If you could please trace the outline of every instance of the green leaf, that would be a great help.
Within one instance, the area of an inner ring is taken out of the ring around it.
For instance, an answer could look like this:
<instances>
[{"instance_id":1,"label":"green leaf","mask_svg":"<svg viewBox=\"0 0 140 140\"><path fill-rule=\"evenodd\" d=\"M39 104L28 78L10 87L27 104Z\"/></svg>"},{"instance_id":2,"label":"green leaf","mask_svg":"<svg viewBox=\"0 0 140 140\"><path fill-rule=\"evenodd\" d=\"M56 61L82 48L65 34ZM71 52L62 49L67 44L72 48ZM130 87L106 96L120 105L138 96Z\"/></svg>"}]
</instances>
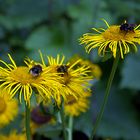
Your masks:
<instances>
[{"instance_id":1,"label":"green leaf","mask_svg":"<svg viewBox=\"0 0 140 140\"><path fill-rule=\"evenodd\" d=\"M64 41L63 35L64 35L60 28L50 28L43 26L41 27L37 29L33 32L32 33L26 41L25 43L25 47L29 50L31 50L31 52L29 56L32 58L39 59L38 49L39 50L41 50L44 55L51 55L55 57L58 54L64 55L68 58L73 55L74 50L73 50L71 45L70 47L68 43Z\"/></svg>"},{"instance_id":2,"label":"green leaf","mask_svg":"<svg viewBox=\"0 0 140 140\"><path fill-rule=\"evenodd\" d=\"M0 23L5 27L9 29L18 28L27 27L31 27L31 26L41 22L43 20L44 20L48 19L49 7L51 3L48 2L50 1L42 0L41 2L37 0L24 0L20 1L18 0L14 0L11 4L7 4L4 10L5 10L3 16L1 13L0 19Z\"/></svg>"},{"instance_id":3,"label":"green leaf","mask_svg":"<svg viewBox=\"0 0 140 140\"><path fill-rule=\"evenodd\" d=\"M32 33L29 37L25 43L25 47L28 49L33 50L35 49L38 50L40 49L48 46L51 40L51 35L52 35L47 27L43 26L44 27L41 27L37 29L33 32Z\"/></svg>"}]
</instances>

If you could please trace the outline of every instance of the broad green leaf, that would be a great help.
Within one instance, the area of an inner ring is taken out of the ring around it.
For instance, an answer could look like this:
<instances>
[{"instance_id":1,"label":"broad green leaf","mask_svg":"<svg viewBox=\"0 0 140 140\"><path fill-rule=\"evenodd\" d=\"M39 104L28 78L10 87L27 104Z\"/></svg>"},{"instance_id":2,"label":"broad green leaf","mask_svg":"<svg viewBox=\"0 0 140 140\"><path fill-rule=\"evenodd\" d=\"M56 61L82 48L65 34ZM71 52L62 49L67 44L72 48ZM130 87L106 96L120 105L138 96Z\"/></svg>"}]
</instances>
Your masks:
<instances>
[{"instance_id":1,"label":"broad green leaf","mask_svg":"<svg viewBox=\"0 0 140 140\"><path fill-rule=\"evenodd\" d=\"M30 50L31 50L30 57L39 59L38 58L39 54L38 55L38 50L41 50L44 55L53 55L55 57L57 54L66 55L67 59L68 58L73 55L74 51L71 45L64 41L64 35L60 28L55 28L55 27L50 29L47 27L43 26L41 27L37 29L33 32L32 33L29 37L25 43L25 47Z\"/></svg>"}]
</instances>

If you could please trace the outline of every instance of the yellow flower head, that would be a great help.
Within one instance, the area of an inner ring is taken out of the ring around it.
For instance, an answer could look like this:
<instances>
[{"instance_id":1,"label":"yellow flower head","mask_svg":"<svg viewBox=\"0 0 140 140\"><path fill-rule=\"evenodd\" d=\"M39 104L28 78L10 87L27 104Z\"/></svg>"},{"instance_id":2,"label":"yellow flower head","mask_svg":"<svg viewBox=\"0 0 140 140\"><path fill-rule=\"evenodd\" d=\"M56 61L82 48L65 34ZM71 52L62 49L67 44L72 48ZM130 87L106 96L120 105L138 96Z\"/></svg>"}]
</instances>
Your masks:
<instances>
[{"instance_id":1,"label":"yellow flower head","mask_svg":"<svg viewBox=\"0 0 140 140\"><path fill-rule=\"evenodd\" d=\"M67 101L67 95L70 95L77 99L84 94L85 94L85 90L90 90L88 86L89 86L89 81L93 78L86 73L91 72L89 71L89 67L84 65L82 66L78 66L78 63L82 60L80 59L78 60L71 64L72 63L68 63L64 64L64 59L65 59L64 55L61 60L60 58L60 55L57 55L57 58L49 57L48 58L49 65L53 68L53 71L57 72L62 79L60 82L63 84L63 87L61 88L59 93L54 93L55 99L58 105L61 103L61 95L65 101L66 99Z\"/></svg>"},{"instance_id":2,"label":"yellow flower head","mask_svg":"<svg viewBox=\"0 0 140 140\"><path fill-rule=\"evenodd\" d=\"M93 76L93 78L97 79L101 79L100 78L102 74L102 72L100 68L97 64L92 63L91 61L80 58L80 56L76 55L69 61L72 63L74 63L76 60L81 59L80 63L79 61L79 66L83 66L84 65L88 67L89 67L90 73L87 74Z\"/></svg>"},{"instance_id":3,"label":"yellow flower head","mask_svg":"<svg viewBox=\"0 0 140 140\"><path fill-rule=\"evenodd\" d=\"M132 50L137 51L137 47L136 45L137 43L140 44L140 30L138 29L140 26L140 25L136 26L129 24L125 21L122 25L111 25L111 26L104 20L107 26L107 29L99 28L100 29L92 28L92 29L98 33L87 33L85 34L79 39L81 44L85 44L86 46L86 51L89 53L92 49L97 48L98 48L98 53L100 56L104 56L107 52L112 52L114 58L116 58L117 51L118 52L119 52L121 56L122 60L124 58L124 54L126 54L130 52L131 50L129 49L134 49Z\"/></svg>"},{"instance_id":4,"label":"yellow flower head","mask_svg":"<svg viewBox=\"0 0 140 140\"><path fill-rule=\"evenodd\" d=\"M73 116L79 116L82 112L86 112L89 107L89 98L91 95L91 93L87 92L85 92L84 96L79 98L77 101L73 96L70 96L72 95L67 96L67 100L64 105L64 110L66 115Z\"/></svg>"},{"instance_id":5,"label":"yellow flower head","mask_svg":"<svg viewBox=\"0 0 140 140\"><path fill-rule=\"evenodd\" d=\"M95 64L88 60L83 60L82 62L81 60L81 65L86 65L90 67L89 70L90 68L91 73L90 74L94 77L92 78L100 79L100 78L102 74L102 72L100 68L97 64Z\"/></svg>"},{"instance_id":6,"label":"yellow flower head","mask_svg":"<svg viewBox=\"0 0 140 140\"><path fill-rule=\"evenodd\" d=\"M19 133L18 135L16 131L12 131L8 136L4 135L0 135L0 140L26 140L26 135L24 133L20 134Z\"/></svg>"},{"instance_id":7,"label":"yellow flower head","mask_svg":"<svg viewBox=\"0 0 140 140\"><path fill-rule=\"evenodd\" d=\"M60 83L56 81L58 76L55 74L50 73L50 68L45 66L43 62L43 64L35 63L29 59L25 61L26 65L27 66L20 66L18 67L15 62L10 55L8 55L10 60L11 60L11 64L7 64L7 63L1 60L0 59L1 64L2 62L6 67L7 68L0 66L0 80L2 83L0 86L7 90L7 91L11 96L11 98L15 96L18 92L19 93L19 97L20 103L23 95L25 102L30 106L30 99L33 92L34 91L43 97L44 99L51 98L52 94L52 91L55 90L55 93L58 89L56 88L60 86Z\"/></svg>"},{"instance_id":8,"label":"yellow flower head","mask_svg":"<svg viewBox=\"0 0 140 140\"><path fill-rule=\"evenodd\" d=\"M1 91L0 89L0 127L5 127L3 126L7 125L12 121L13 121L16 116L17 116L18 112L18 103L16 99L10 99L9 93L8 95L6 91Z\"/></svg>"}]
</instances>

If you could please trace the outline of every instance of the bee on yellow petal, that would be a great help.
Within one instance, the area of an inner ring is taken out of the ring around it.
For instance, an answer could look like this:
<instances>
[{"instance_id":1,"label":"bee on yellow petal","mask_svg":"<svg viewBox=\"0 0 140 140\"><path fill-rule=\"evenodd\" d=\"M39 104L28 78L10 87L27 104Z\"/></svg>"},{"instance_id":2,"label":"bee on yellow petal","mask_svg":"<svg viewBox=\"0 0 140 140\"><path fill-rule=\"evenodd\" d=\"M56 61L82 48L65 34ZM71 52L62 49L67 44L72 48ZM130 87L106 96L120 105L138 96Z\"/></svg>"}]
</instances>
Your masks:
<instances>
[{"instance_id":1,"label":"bee on yellow petal","mask_svg":"<svg viewBox=\"0 0 140 140\"><path fill-rule=\"evenodd\" d=\"M85 90L90 91L89 84L90 86L89 81L92 80L93 77L88 75L87 73L90 72L89 67L84 65L82 66L78 66L78 65L81 61L81 59L76 60L74 63L67 62L67 63L64 62L65 58L65 56L64 55L61 59L60 55L56 55L58 56L56 58L48 56L48 61L50 68L51 66L53 70L52 72L58 73L58 75L62 78L60 82L62 84L63 84L62 88L60 88L59 93L54 93L54 97L56 102L57 102L57 105L60 105L61 103L61 98L63 97L64 100L67 100L67 96L72 96L76 99L77 99L84 94L85 94Z\"/></svg>"},{"instance_id":2,"label":"bee on yellow petal","mask_svg":"<svg viewBox=\"0 0 140 140\"><path fill-rule=\"evenodd\" d=\"M0 80L2 84L1 83L0 88L7 89L8 94L13 98L18 93L20 102L22 101L22 97L24 97L24 99L27 105L30 106L30 100L33 93L33 91L34 91L40 95L44 100L52 98L53 94L52 95L53 91L56 92L57 92L59 87L61 87L61 85L58 80L59 76L57 74L53 73L51 73L51 68L46 66L42 60L42 64L40 63L34 62L34 61L29 59L24 61L26 65L24 66L17 66L15 62L10 55L8 55L11 62L11 64L9 64L1 60L0 61L2 63L6 66L0 66Z\"/></svg>"},{"instance_id":3,"label":"bee on yellow petal","mask_svg":"<svg viewBox=\"0 0 140 140\"><path fill-rule=\"evenodd\" d=\"M140 25L135 26L135 24L130 24L125 21L123 24L119 25L109 25L106 20L102 20L106 23L107 29L102 28L96 29L98 28L92 28L94 32L93 33L89 33L83 34L83 36L79 39L80 43L85 45L85 48L88 53L93 49L96 48L98 48L98 55L102 56L103 57L108 53L112 53L113 57L116 58L116 55L119 54L123 60L125 54L127 54L133 50L136 52L137 52L137 44L140 44L140 28L139 30Z\"/></svg>"}]
</instances>

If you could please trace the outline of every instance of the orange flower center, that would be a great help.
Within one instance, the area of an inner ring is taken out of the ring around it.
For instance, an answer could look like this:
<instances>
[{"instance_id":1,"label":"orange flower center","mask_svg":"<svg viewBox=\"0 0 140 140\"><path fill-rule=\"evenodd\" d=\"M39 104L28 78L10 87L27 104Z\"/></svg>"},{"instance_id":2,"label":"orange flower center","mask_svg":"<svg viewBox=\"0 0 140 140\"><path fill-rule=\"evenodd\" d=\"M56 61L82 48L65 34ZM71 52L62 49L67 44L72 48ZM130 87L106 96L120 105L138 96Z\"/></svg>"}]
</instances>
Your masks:
<instances>
[{"instance_id":1,"label":"orange flower center","mask_svg":"<svg viewBox=\"0 0 140 140\"><path fill-rule=\"evenodd\" d=\"M11 77L10 75L11 79L12 80L16 82L18 82L22 84L26 84L37 83L39 82L40 76L36 77L35 77L31 74L29 72L30 69L27 67L25 67L21 66L23 67L18 67L11 72Z\"/></svg>"},{"instance_id":2,"label":"orange flower center","mask_svg":"<svg viewBox=\"0 0 140 140\"><path fill-rule=\"evenodd\" d=\"M116 25L112 25L114 26L110 26L106 31L102 33L103 37L107 40L114 40L115 41L126 40L130 41L128 40L133 40L133 39L135 36L136 35L134 31L130 31L126 32L127 31L122 31L120 30L120 26Z\"/></svg>"}]
</instances>

